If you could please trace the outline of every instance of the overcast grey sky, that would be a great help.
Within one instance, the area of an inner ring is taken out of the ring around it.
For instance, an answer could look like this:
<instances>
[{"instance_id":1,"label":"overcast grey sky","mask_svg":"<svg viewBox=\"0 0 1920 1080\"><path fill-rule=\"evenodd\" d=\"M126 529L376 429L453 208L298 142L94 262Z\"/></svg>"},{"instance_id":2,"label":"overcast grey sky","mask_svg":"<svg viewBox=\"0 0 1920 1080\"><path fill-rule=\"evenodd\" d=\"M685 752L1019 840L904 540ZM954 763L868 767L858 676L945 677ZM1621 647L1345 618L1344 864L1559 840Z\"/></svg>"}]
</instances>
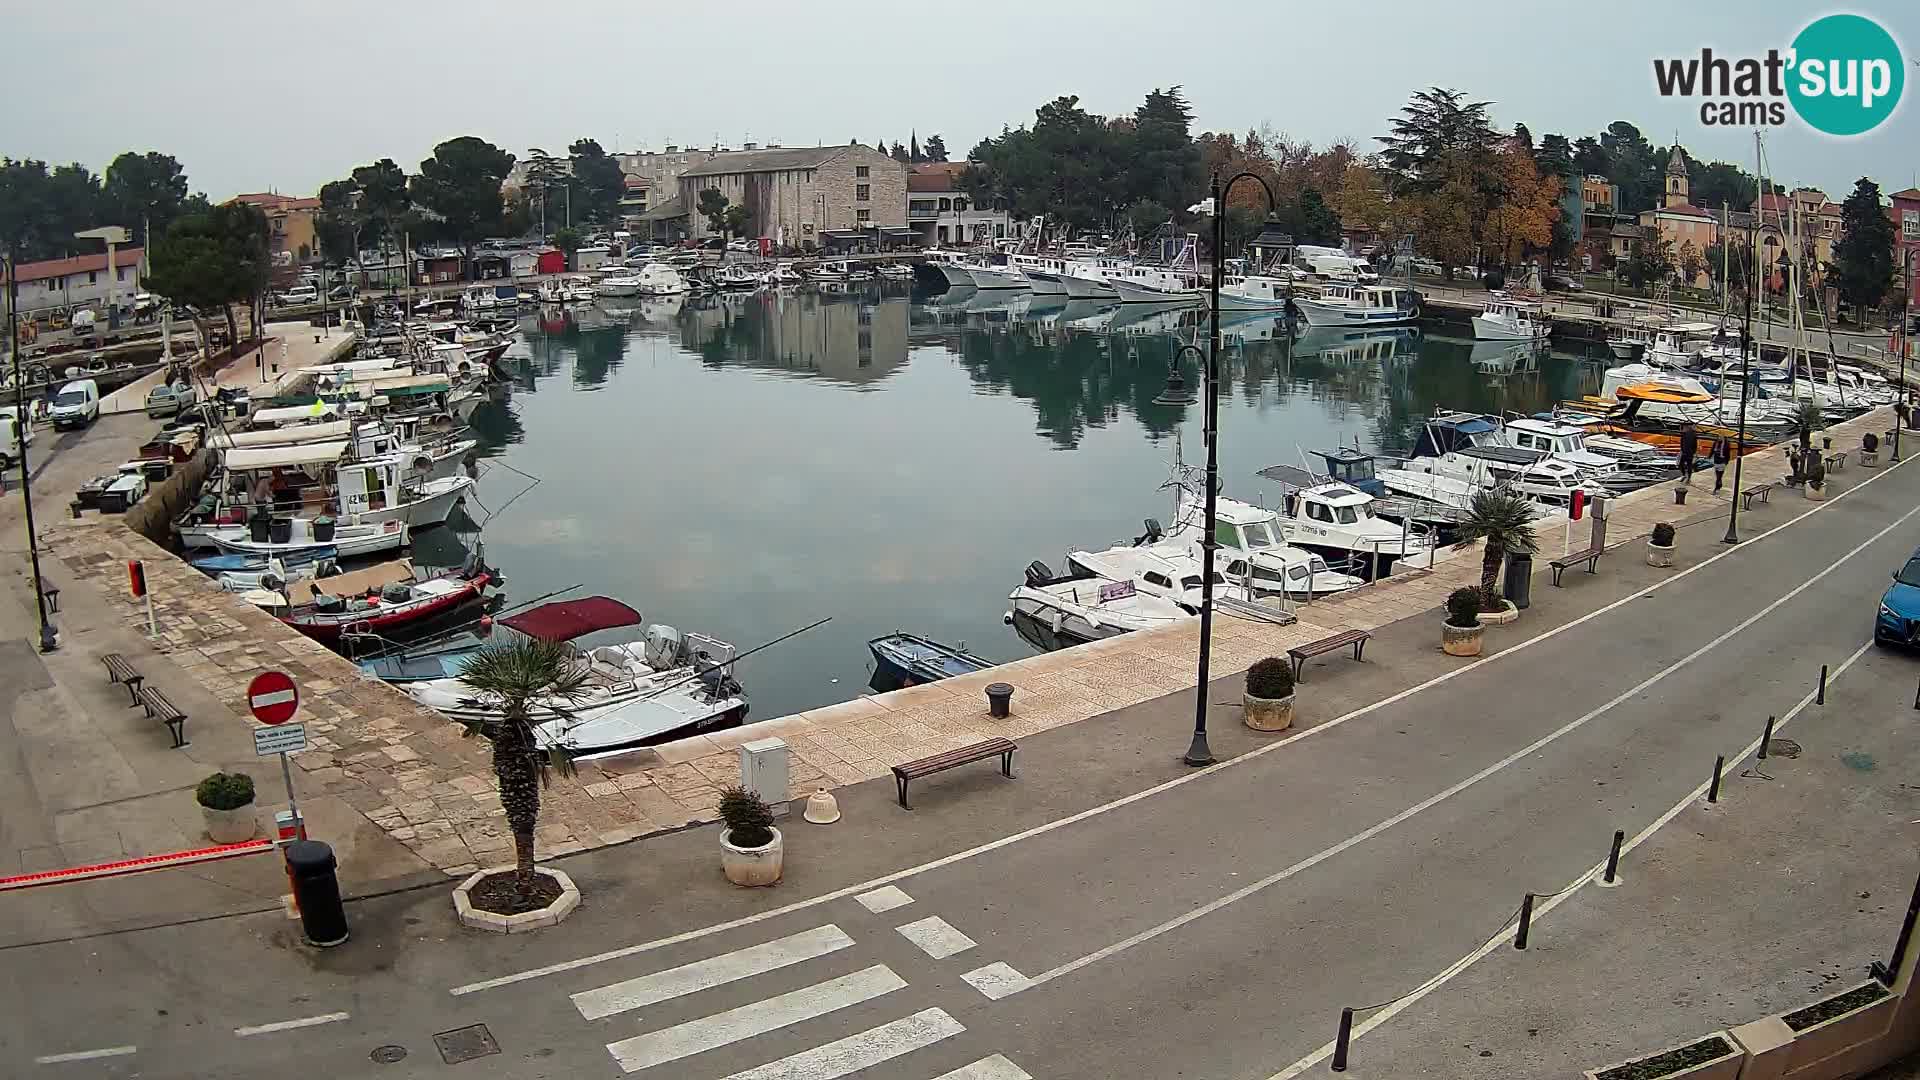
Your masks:
<instances>
[{"instance_id":1,"label":"overcast grey sky","mask_svg":"<svg viewBox=\"0 0 1920 1080\"><path fill-rule=\"evenodd\" d=\"M1920 31L1920 5L1884 0L1833 10L1780 0L1738 2L1474 3L1430 0L1165 2L1134 0L977 0L933 6L874 0L728 0L715 4L502 0L264 3L257 0L93 1L80 17L70 5L9 1L0 12L0 154L103 167L121 149L173 152L199 189L218 199L263 188L306 195L360 163L391 156L411 173L440 139L474 133L517 154L591 135L612 150L769 140L793 145L943 134L955 157L1059 94L1077 94L1096 113L1129 112L1152 86L1184 85L1200 130L1243 130L1263 123L1318 144L1351 136L1369 147L1412 90L1438 83L1493 101L1497 123L1577 136L1626 118L1661 145L1676 135L1698 155L1753 165L1751 131L1702 127L1695 105L1660 100L1653 88L1652 56L1782 49L1813 14L1846 9L1880 19L1913 55ZM1773 171L1784 181L1819 185L1838 198L1863 174L1890 191L1914 184L1920 123L1910 100L1887 125L1860 139L1828 139L1792 123L1768 136Z\"/></svg>"}]
</instances>

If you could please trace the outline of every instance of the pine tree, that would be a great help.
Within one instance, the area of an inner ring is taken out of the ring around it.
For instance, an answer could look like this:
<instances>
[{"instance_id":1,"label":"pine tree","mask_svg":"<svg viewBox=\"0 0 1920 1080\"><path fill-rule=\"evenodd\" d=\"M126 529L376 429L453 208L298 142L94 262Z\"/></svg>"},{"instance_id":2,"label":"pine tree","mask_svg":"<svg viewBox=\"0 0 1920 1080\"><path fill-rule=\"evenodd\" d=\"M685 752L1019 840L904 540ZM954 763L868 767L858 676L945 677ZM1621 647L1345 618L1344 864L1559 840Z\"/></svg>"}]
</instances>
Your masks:
<instances>
[{"instance_id":1,"label":"pine tree","mask_svg":"<svg viewBox=\"0 0 1920 1080\"><path fill-rule=\"evenodd\" d=\"M1893 278L1893 249L1895 238L1892 224L1881 202L1879 189L1872 180L1862 177L1842 206L1842 237L1833 249L1833 265L1840 295L1859 314L1880 304L1887 294Z\"/></svg>"},{"instance_id":2,"label":"pine tree","mask_svg":"<svg viewBox=\"0 0 1920 1080\"><path fill-rule=\"evenodd\" d=\"M926 159L923 155L917 136L917 130L910 133L910 140L908 149L909 163L923 163Z\"/></svg>"}]
</instances>

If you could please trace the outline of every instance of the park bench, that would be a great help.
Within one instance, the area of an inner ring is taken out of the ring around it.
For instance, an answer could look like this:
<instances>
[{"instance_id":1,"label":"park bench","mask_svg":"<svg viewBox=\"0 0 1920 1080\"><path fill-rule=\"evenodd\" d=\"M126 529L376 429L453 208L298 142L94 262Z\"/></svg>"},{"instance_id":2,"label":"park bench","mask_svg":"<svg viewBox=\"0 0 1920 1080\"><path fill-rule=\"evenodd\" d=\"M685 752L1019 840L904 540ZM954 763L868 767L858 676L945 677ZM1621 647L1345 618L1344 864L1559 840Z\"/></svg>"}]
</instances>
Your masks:
<instances>
[{"instance_id":1,"label":"park bench","mask_svg":"<svg viewBox=\"0 0 1920 1080\"><path fill-rule=\"evenodd\" d=\"M1604 553L1604 549L1599 547L1590 547L1552 560L1549 564L1552 572L1552 583L1556 588L1561 586L1561 577L1567 569L1584 562L1586 570L1589 574L1597 573L1596 567L1597 561Z\"/></svg>"},{"instance_id":2,"label":"park bench","mask_svg":"<svg viewBox=\"0 0 1920 1080\"><path fill-rule=\"evenodd\" d=\"M144 677L131 667L130 663L119 653L109 653L102 657L112 683L123 684L128 688L130 696L130 706L139 704L138 693Z\"/></svg>"},{"instance_id":3,"label":"park bench","mask_svg":"<svg viewBox=\"0 0 1920 1080\"><path fill-rule=\"evenodd\" d=\"M188 716L176 707L158 690L152 687L143 687L137 694L139 704L143 705L149 718L160 720L168 729L173 741L173 748L180 748L187 745L184 735L184 725Z\"/></svg>"},{"instance_id":4,"label":"park bench","mask_svg":"<svg viewBox=\"0 0 1920 1080\"><path fill-rule=\"evenodd\" d=\"M1824 459L1826 469L1830 472L1844 470L1846 463L1848 450L1841 450L1828 455Z\"/></svg>"},{"instance_id":5,"label":"park bench","mask_svg":"<svg viewBox=\"0 0 1920 1080\"><path fill-rule=\"evenodd\" d=\"M1292 661L1295 681L1299 681L1305 661L1313 657L1330 653L1351 645L1355 662L1361 661L1364 647L1372 635L1367 630L1351 629L1288 649L1288 655Z\"/></svg>"},{"instance_id":6,"label":"park bench","mask_svg":"<svg viewBox=\"0 0 1920 1080\"><path fill-rule=\"evenodd\" d=\"M1770 502L1770 494L1774 485L1770 482L1752 485L1740 492L1744 509L1751 510L1755 501Z\"/></svg>"},{"instance_id":7,"label":"park bench","mask_svg":"<svg viewBox=\"0 0 1920 1080\"><path fill-rule=\"evenodd\" d=\"M892 770L897 782L899 804L906 809L912 809L908 802L908 785L911 780L940 772L973 762L999 756L1003 775L1011 779L1011 762L1017 747L1012 741L1001 737L995 737L977 743L895 766Z\"/></svg>"}]
</instances>

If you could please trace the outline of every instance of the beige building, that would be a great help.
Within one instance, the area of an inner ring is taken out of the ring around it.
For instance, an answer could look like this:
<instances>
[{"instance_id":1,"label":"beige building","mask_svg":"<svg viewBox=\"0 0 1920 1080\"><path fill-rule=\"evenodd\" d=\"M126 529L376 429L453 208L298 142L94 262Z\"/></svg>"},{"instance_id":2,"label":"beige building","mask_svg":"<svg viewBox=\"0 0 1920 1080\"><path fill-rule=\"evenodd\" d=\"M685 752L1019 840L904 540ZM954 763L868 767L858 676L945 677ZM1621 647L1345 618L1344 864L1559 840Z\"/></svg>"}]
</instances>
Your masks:
<instances>
[{"instance_id":1,"label":"beige building","mask_svg":"<svg viewBox=\"0 0 1920 1080\"><path fill-rule=\"evenodd\" d=\"M752 216L747 235L770 238L776 246L803 248L820 246L827 235L879 228L906 231L906 165L861 144L822 147L767 149L720 154L685 169L678 176L678 197L688 212L688 237L700 241L716 234L698 208L702 190L716 189L732 204L748 206Z\"/></svg>"},{"instance_id":2,"label":"beige building","mask_svg":"<svg viewBox=\"0 0 1920 1080\"><path fill-rule=\"evenodd\" d=\"M1687 252L1697 258L1704 258L1707 249L1718 241L1719 223L1710 211L1690 203L1687 161L1677 144L1673 149L1664 175L1665 191L1662 205L1640 213L1638 223L1645 236L1657 236L1667 244L1675 261L1677 275L1679 261ZM1710 279L1703 268L1687 284L1702 288L1710 284Z\"/></svg>"}]
</instances>

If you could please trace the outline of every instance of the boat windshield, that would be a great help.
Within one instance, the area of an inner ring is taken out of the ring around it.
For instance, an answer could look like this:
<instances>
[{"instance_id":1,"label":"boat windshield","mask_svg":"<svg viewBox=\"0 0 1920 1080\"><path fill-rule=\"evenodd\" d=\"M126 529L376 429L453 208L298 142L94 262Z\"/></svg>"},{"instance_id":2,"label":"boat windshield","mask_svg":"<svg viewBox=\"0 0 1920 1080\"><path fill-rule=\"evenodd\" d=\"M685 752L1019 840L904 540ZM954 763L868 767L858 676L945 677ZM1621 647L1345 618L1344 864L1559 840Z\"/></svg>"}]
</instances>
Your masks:
<instances>
[{"instance_id":1,"label":"boat windshield","mask_svg":"<svg viewBox=\"0 0 1920 1080\"><path fill-rule=\"evenodd\" d=\"M1281 543L1274 535L1270 528L1270 524L1266 522L1261 522L1246 525L1242 527L1249 547L1257 550L1277 546Z\"/></svg>"},{"instance_id":2,"label":"boat windshield","mask_svg":"<svg viewBox=\"0 0 1920 1080\"><path fill-rule=\"evenodd\" d=\"M1920 587L1920 557L1915 557L1906 563L1896 576L1896 580L1901 584L1911 586Z\"/></svg>"},{"instance_id":3,"label":"boat windshield","mask_svg":"<svg viewBox=\"0 0 1920 1080\"><path fill-rule=\"evenodd\" d=\"M1333 509L1336 522L1342 524L1354 524L1360 519L1353 506L1334 506Z\"/></svg>"}]
</instances>

